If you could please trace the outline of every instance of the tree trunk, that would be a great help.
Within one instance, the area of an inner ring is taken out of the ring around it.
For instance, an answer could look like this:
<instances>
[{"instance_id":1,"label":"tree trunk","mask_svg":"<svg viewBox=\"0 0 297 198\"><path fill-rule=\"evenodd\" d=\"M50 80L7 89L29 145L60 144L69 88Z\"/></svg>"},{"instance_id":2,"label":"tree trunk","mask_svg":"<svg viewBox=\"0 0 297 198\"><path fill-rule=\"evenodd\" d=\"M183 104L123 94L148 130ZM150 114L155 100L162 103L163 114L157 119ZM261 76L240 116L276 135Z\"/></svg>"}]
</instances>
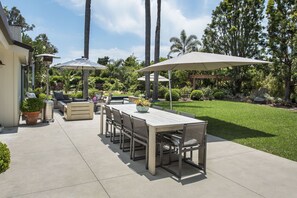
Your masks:
<instances>
[{"instance_id":1,"label":"tree trunk","mask_svg":"<svg viewBox=\"0 0 297 198\"><path fill-rule=\"evenodd\" d=\"M84 56L85 58L89 58L89 45L90 29L90 25L91 7L91 0L86 0L85 9L85 21L84 38ZM83 72L83 98L88 98L88 81L89 71L85 70Z\"/></svg>"},{"instance_id":2,"label":"tree trunk","mask_svg":"<svg viewBox=\"0 0 297 198\"><path fill-rule=\"evenodd\" d=\"M161 18L161 0L158 0L157 3L157 18L155 34L155 48L154 59L154 63L158 63L159 62L160 50L160 28L161 22L160 24ZM158 84L159 72L154 72L154 76L153 93L153 101L157 101L158 99Z\"/></svg>"},{"instance_id":3,"label":"tree trunk","mask_svg":"<svg viewBox=\"0 0 297 198\"><path fill-rule=\"evenodd\" d=\"M145 66L149 66L150 64L150 47L151 29L151 21L150 4L150 0L145 0ZM145 82L146 98L150 98L150 76L149 72L146 72L145 75Z\"/></svg>"}]
</instances>

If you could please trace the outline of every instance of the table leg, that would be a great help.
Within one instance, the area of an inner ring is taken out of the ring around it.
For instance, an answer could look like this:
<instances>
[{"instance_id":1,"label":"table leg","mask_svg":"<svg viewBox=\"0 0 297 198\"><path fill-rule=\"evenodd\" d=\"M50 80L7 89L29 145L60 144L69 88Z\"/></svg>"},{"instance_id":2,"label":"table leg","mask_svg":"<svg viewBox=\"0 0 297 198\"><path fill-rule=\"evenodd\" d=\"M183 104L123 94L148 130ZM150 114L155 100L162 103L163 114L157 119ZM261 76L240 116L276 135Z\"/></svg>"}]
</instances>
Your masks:
<instances>
[{"instance_id":1,"label":"table leg","mask_svg":"<svg viewBox=\"0 0 297 198\"><path fill-rule=\"evenodd\" d=\"M149 172L153 175L157 174L156 173L155 167L156 163L156 155L155 157L156 153L156 128L149 126L149 151L148 166Z\"/></svg>"},{"instance_id":2,"label":"table leg","mask_svg":"<svg viewBox=\"0 0 297 198\"><path fill-rule=\"evenodd\" d=\"M103 111L104 105L101 105L100 110L100 118L99 122L100 126L100 134L103 134Z\"/></svg>"}]
</instances>

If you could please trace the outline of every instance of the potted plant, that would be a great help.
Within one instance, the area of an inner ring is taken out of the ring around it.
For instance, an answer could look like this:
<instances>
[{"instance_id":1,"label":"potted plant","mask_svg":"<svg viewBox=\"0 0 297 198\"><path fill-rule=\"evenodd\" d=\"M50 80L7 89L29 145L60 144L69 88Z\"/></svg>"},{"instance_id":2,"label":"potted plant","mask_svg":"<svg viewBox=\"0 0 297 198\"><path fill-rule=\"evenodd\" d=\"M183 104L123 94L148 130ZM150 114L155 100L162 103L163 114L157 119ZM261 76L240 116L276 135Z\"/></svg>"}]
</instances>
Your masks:
<instances>
[{"instance_id":1,"label":"potted plant","mask_svg":"<svg viewBox=\"0 0 297 198\"><path fill-rule=\"evenodd\" d=\"M145 113L143 112L148 112L149 108L151 104L148 100L145 100L144 98L140 98L134 101L135 105L136 103L136 108L138 112Z\"/></svg>"},{"instance_id":2,"label":"potted plant","mask_svg":"<svg viewBox=\"0 0 297 198\"><path fill-rule=\"evenodd\" d=\"M27 98L23 100L21 104L21 110L26 118L26 124L31 125L32 125L36 124L39 116L39 114L42 109L44 105L43 100L39 98Z\"/></svg>"}]
</instances>

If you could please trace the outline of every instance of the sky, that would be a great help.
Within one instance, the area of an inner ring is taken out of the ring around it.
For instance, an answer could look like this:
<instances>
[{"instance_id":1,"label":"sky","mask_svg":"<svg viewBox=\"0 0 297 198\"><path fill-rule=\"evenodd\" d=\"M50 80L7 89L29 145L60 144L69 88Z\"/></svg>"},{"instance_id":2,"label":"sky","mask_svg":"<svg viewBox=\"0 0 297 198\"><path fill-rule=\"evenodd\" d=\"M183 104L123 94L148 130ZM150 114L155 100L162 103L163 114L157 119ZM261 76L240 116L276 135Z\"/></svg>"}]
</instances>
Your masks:
<instances>
[{"instance_id":1,"label":"sky","mask_svg":"<svg viewBox=\"0 0 297 198\"><path fill-rule=\"evenodd\" d=\"M90 52L89 58L93 61L97 61L98 57L108 56L112 59L124 59L133 54L140 61L144 60L145 24L145 11L144 0L92 0L91 9ZM14 6L18 8L28 24L33 24L36 26L33 31L27 33L33 38L42 33L46 33L51 43L57 47L59 52L56 54L62 58L57 60L56 59L55 63L68 61L83 56L84 40L84 18L85 0L0 0L3 7L7 6L9 9ZM207 25L211 20L211 13L219 4L220 0L162 0L161 23L161 39L160 56L167 57L171 44L168 40L172 37L179 37L181 30L185 29L187 35L194 34L200 40ZM151 32L152 39L151 44L151 58L153 61L154 40L156 20L157 4L156 0L151 0Z\"/></svg>"}]
</instances>

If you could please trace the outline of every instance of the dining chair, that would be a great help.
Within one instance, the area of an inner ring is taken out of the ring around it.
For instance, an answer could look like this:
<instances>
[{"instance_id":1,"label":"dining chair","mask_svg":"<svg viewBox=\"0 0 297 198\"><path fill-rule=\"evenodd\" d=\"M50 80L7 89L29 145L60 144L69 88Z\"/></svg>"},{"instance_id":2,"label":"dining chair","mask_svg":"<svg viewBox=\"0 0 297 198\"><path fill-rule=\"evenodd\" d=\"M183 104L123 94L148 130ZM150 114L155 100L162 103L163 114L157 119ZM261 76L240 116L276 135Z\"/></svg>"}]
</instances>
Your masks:
<instances>
[{"instance_id":1,"label":"dining chair","mask_svg":"<svg viewBox=\"0 0 297 198\"><path fill-rule=\"evenodd\" d=\"M105 106L106 116L106 124L105 137L111 137L113 122L112 110L111 109L109 106ZM110 127L110 132L109 130Z\"/></svg>"},{"instance_id":2,"label":"dining chair","mask_svg":"<svg viewBox=\"0 0 297 198\"><path fill-rule=\"evenodd\" d=\"M145 157L145 166L147 170L148 168L148 143L149 145L148 138L148 132L149 134L148 127L146 121L147 120L141 119L133 116L131 117L133 129L132 148L132 158L134 161L142 158ZM135 144L136 142L146 147L145 156L140 156L142 157L135 158Z\"/></svg>"},{"instance_id":3,"label":"dining chair","mask_svg":"<svg viewBox=\"0 0 297 198\"><path fill-rule=\"evenodd\" d=\"M122 128L123 124L122 121L122 117L120 111L116 109L112 109L113 117L113 133L111 133L111 141L114 143L120 143L121 138L122 134ZM118 141L117 139L116 141L116 137L119 137ZM119 133L117 133L117 130L119 130Z\"/></svg>"},{"instance_id":4,"label":"dining chair","mask_svg":"<svg viewBox=\"0 0 297 198\"><path fill-rule=\"evenodd\" d=\"M130 157L132 160L132 148L133 134L133 130L132 121L130 115L124 112L122 112L123 127L122 130L122 136L120 140L121 147L125 153L125 151L130 151ZM129 148L125 147L125 143L126 137L129 141ZM129 149L130 150L125 150L125 149Z\"/></svg>"},{"instance_id":5,"label":"dining chair","mask_svg":"<svg viewBox=\"0 0 297 198\"><path fill-rule=\"evenodd\" d=\"M148 158L149 140L148 142L149 130L146 121L146 120L132 116L131 115L132 125L132 158L134 161L145 158L146 162L146 169L148 169ZM160 165L162 162L163 154L163 150L164 152L166 147L169 151L171 147L168 148L164 145L169 145L170 142L166 139L162 139L159 137L156 138L156 143L159 148L160 154L159 152L160 158ZM145 156L135 157L135 150L136 152L135 144L136 142L144 146L145 146L146 151L145 152Z\"/></svg>"},{"instance_id":6,"label":"dining chair","mask_svg":"<svg viewBox=\"0 0 297 198\"><path fill-rule=\"evenodd\" d=\"M179 112L179 114L187 117L194 118L195 118L195 114L191 114L186 112Z\"/></svg>"},{"instance_id":7,"label":"dining chair","mask_svg":"<svg viewBox=\"0 0 297 198\"><path fill-rule=\"evenodd\" d=\"M169 168L170 167L162 166L162 167L176 176L180 179L182 175L182 163L183 161L193 166L202 170L203 170L204 174L206 174L206 151L207 147L206 140L206 135L207 121L202 123L185 124L183 127L183 131L180 135L176 135L172 136L171 137L172 146L176 148L178 157L178 172L176 172ZM193 152L194 150L198 150L198 164L193 163ZM187 158L186 155L187 152L190 152L190 158Z\"/></svg>"}]
</instances>

